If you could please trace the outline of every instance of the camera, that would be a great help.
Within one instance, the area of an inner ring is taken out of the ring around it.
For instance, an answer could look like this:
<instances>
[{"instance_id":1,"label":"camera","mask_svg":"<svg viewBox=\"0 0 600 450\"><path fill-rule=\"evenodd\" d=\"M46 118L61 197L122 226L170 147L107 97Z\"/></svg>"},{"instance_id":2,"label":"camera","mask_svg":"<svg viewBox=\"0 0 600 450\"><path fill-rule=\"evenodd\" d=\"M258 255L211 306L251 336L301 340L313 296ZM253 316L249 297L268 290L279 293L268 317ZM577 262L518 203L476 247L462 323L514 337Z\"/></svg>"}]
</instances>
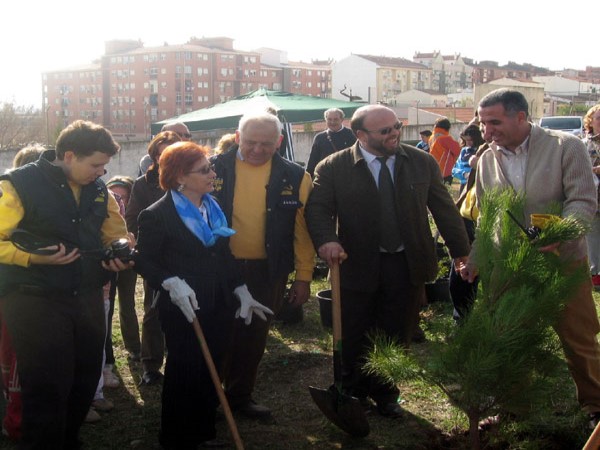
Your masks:
<instances>
[{"instance_id":1,"label":"camera","mask_svg":"<svg viewBox=\"0 0 600 450\"><path fill-rule=\"evenodd\" d=\"M122 238L111 242L110 247L104 251L103 261L107 262L112 259L118 258L122 263L127 263L133 259L136 250L129 248L129 240Z\"/></svg>"}]
</instances>

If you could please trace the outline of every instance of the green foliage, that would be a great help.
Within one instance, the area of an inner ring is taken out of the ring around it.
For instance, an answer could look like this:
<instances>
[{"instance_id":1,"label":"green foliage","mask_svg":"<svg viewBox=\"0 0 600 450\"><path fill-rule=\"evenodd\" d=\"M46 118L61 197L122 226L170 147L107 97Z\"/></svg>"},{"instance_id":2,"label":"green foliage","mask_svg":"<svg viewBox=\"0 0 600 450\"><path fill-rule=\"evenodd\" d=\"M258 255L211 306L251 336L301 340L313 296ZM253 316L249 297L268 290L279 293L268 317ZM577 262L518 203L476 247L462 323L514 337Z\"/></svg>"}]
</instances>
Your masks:
<instances>
[{"instance_id":1,"label":"green foliage","mask_svg":"<svg viewBox=\"0 0 600 450\"><path fill-rule=\"evenodd\" d=\"M482 201L481 223L476 235L477 247L475 260L480 276L480 289L472 311L460 326L448 324L442 337L432 342L429 357L419 358L380 337L374 339L375 345L366 369L396 381L414 378L421 378L441 389L452 403L463 411L469 419L472 438L477 441L476 429L479 418L502 411L520 415L526 415L536 403L545 399L549 385L545 380L557 370L556 358L561 348L552 328L570 295L588 276L586 267L569 263L553 253L542 253L537 249L513 220L506 213L507 209L523 215L524 199L510 191L487 192ZM578 220L563 220L559 226L545 228L543 238L555 243L565 237L571 239L585 233L585 229Z\"/></svg>"},{"instance_id":2,"label":"green foliage","mask_svg":"<svg viewBox=\"0 0 600 450\"><path fill-rule=\"evenodd\" d=\"M589 108L589 106L582 104L564 104L558 106L557 111L557 115L562 115L566 116L571 115L581 115L581 116L585 115Z\"/></svg>"}]
</instances>

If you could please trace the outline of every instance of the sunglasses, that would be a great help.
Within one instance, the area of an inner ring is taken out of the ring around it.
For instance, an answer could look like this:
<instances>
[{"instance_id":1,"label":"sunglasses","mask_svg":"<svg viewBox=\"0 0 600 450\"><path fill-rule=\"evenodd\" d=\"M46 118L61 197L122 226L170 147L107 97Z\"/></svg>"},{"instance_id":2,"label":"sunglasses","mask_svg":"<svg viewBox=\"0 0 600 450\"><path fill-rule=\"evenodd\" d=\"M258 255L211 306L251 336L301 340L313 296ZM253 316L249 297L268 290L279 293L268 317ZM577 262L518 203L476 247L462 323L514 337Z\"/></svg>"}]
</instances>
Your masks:
<instances>
[{"instance_id":1,"label":"sunglasses","mask_svg":"<svg viewBox=\"0 0 600 450\"><path fill-rule=\"evenodd\" d=\"M382 135L386 135L392 132L392 130L399 130L403 127L401 122L397 122L394 126L382 128L378 130L369 130L363 129L363 131L370 133L374 133L376 132Z\"/></svg>"},{"instance_id":2,"label":"sunglasses","mask_svg":"<svg viewBox=\"0 0 600 450\"><path fill-rule=\"evenodd\" d=\"M214 165L207 165L195 170L193 170L186 173L190 174L195 173L199 173L205 175L209 174L210 172L214 170Z\"/></svg>"}]
</instances>

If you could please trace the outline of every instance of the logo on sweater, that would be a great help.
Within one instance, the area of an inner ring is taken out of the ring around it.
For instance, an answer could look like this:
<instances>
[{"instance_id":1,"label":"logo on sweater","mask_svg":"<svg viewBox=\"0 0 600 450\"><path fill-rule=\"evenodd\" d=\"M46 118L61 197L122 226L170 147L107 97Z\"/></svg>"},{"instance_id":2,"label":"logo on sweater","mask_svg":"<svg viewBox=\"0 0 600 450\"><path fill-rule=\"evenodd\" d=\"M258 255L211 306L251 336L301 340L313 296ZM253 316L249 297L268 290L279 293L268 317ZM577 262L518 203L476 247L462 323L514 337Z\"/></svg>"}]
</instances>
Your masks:
<instances>
[{"instance_id":1,"label":"logo on sweater","mask_svg":"<svg viewBox=\"0 0 600 450\"><path fill-rule=\"evenodd\" d=\"M223 185L223 178L215 178L213 182L214 190L215 192L219 192L222 189Z\"/></svg>"},{"instance_id":2,"label":"logo on sweater","mask_svg":"<svg viewBox=\"0 0 600 450\"><path fill-rule=\"evenodd\" d=\"M100 191L94 201L95 202L101 203L105 203L106 199L104 191Z\"/></svg>"},{"instance_id":3,"label":"logo on sweater","mask_svg":"<svg viewBox=\"0 0 600 450\"><path fill-rule=\"evenodd\" d=\"M282 189L281 196L293 195L293 187L290 183L290 185L285 185Z\"/></svg>"}]
</instances>

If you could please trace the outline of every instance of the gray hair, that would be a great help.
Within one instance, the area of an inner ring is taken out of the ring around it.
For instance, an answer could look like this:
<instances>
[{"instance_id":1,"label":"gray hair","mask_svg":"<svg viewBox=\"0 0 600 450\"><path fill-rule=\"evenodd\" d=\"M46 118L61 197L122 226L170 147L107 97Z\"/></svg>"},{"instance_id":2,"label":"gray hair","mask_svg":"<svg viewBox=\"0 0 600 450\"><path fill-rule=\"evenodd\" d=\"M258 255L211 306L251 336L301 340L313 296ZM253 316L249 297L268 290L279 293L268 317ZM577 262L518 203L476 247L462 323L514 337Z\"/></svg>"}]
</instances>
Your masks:
<instances>
[{"instance_id":1,"label":"gray hair","mask_svg":"<svg viewBox=\"0 0 600 450\"><path fill-rule=\"evenodd\" d=\"M343 120L345 118L345 114L344 114L343 110L342 110L338 108L328 108L324 113L324 118L327 119L328 114L333 113L339 114Z\"/></svg>"},{"instance_id":2,"label":"gray hair","mask_svg":"<svg viewBox=\"0 0 600 450\"><path fill-rule=\"evenodd\" d=\"M516 90L507 88L502 88L493 91L484 96L479 103L479 108L490 107L501 103L507 115L510 116L514 115L522 111L528 116L528 103L524 95L520 92Z\"/></svg>"},{"instance_id":3,"label":"gray hair","mask_svg":"<svg viewBox=\"0 0 600 450\"><path fill-rule=\"evenodd\" d=\"M167 123L166 123L162 126L161 131L174 131L173 128L183 127L189 131L189 129L185 123L181 122L169 122Z\"/></svg>"},{"instance_id":4,"label":"gray hair","mask_svg":"<svg viewBox=\"0 0 600 450\"><path fill-rule=\"evenodd\" d=\"M238 130L241 134L248 124L252 122L265 123L271 123L277 130L279 135L283 134L282 133L282 126L281 122L278 117L267 112L262 112L244 114L239 121Z\"/></svg>"}]
</instances>

